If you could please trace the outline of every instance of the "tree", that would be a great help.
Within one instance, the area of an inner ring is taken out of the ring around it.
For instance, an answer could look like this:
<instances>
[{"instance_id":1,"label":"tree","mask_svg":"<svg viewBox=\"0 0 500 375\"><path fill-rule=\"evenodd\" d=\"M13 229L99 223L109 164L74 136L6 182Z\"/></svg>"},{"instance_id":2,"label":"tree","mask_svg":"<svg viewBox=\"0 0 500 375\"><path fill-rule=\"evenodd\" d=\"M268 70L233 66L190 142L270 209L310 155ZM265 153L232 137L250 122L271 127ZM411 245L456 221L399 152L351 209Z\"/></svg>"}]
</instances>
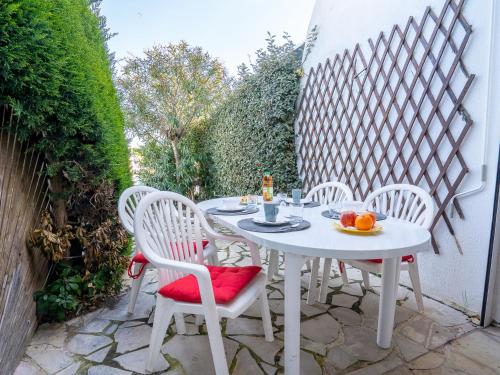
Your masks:
<instances>
[{"instance_id":1,"label":"tree","mask_svg":"<svg viewBox=\"0 0 500 375\"><path fill-rule=\"evenodd\" d=\"M179 44L162 45L156 46L144 52L144 57L134 57L127 59L122 74L118 79L126 121L127 130L146 144L154 144L167 150L171 148L175 166L175 177L178 182L181 175L181 163L180 142L191 128L205 119L225 95L227 88L226 72L222 64L199 47L192 47L182 40Z\"/></svg>"}]
</instances>

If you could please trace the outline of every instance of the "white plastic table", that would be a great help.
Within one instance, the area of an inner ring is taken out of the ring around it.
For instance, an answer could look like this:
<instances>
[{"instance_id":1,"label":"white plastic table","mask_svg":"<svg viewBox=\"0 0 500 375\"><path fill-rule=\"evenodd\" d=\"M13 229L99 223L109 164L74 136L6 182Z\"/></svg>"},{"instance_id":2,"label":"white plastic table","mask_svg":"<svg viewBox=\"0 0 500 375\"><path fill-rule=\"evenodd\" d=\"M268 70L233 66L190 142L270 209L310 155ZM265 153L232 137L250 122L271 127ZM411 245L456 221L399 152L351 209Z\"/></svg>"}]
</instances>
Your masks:
<instances>
[{"instance_id":1,"label":"white plastic table","mask_svg":"<svg viewBox=\"0 0 500 375\"><path fill-rule=\"evenodd\" d=\"M390 218L381 222L384 231L376 235L354 235L341 232L332 228L331 219L323 217L321 213L327 207L304 208L304 219L311 222L311 227L305 230L287 233L263 233L247 231L238 227L237 222L246 218L263 216L263 207L259 206L260 212L250 215L209 215L213 221L262 246L281 251L285 254L285 292L284 325L285 329L284 344L284 362L286 375L298 375L300 371L300 290L301 269L307 257L324 257L340 259L364 259L383 258L382 275L382 285L380 297L377 337L377 344L383 348L389 348L391 344L395 312L397 287L399 280L399 270L402 256L428 250L431 237L429 231L417 225ZM200 202L198 206L204 211L222 205L222 198Z\"/></svg>"}]
</instances>

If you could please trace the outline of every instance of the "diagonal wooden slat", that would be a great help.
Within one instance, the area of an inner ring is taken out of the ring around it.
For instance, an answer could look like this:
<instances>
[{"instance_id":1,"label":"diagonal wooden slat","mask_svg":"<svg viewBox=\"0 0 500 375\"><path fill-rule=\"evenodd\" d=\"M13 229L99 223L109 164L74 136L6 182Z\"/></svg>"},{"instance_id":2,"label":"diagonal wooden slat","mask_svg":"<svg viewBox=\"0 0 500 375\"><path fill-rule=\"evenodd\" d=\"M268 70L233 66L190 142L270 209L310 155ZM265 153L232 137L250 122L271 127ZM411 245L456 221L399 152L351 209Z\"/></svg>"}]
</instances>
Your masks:
<instances>
[{"instance_id":1,"label":"diagonal wooden slat","mask_svg":"<svg viewBox=\"0 0 500 375\"><path fill-rule=\"evenodd\" d=\"M389 34L380 33L375 40L369 39L367 52L358 44L309 71L298 106L296 122L298 163L304 189L308 190L319 183L334 179L348 183L358 199L364 199L370 191L379 186L392 183L405 182L421 186L432 194L438 208L432 228L442 219L453 236L454 229L445 209L469 170L460 149L473 123L463 103L476 76L468 72L462 59L473 30L462 13L464 0L447 0L438 14L428 6L419 21L410 16L404 27L394 26ZM452 202L462 218L463 212L458 202ZM434 249L438 251L437 242L433 239Z\"/></svg>"}]
</instances>

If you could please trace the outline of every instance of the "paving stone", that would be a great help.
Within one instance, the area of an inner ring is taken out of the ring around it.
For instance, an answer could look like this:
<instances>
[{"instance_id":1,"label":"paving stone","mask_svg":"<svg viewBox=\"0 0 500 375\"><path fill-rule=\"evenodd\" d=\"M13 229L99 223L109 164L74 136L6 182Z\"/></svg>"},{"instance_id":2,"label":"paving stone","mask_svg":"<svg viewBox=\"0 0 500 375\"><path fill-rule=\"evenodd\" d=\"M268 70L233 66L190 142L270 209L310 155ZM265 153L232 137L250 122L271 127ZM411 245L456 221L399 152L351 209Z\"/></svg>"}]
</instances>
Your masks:
<instances>
[{"instance_id":1,"label":"paving stone","mask_svg":"<svg viewBox=\"0 0 500 375\"><path fill-rule=\"evenodd\" d=\"M232 374L235 375L246 375L248 374L257 375L261 374L264 375L264 373L257 364L251 355L247 348L242 348L238 353L236 357L237 363L236 361L236 366Z\"/></svg>"},{"instance_id":2,"label":"paving stone","mask_svg":"<svg viewBox=\"0 0 500 375\"><path fill-rule=\"evenodd\" d=\"M336 277L338 278L330 279L328 282L329 289L330 288L337 288L343 286L343 282L341 277Z\"/></svg>"},{"instance_id":3,"label":"paving stone","mask_svg":"<svg viewBox=\"0 0 500 375\"><path fill-rule=\"evenodd\" d=\"M108 366L102 365L97 365L99 366L94 366L89 368L88 371L88 375L130 375L133 373L129 371L126 371Z\"/></svg>"},{"instance_id":4,"label":"paving stone","mask_svg":"<svg viewBox=\"0 0 500 375\"><path fill-rule=\"evenodd\" d=\"M489 334L494 336L500 339L500 327L490 326L486 328L485 327L484 331Z\"/></svg>"},{"instance_id":5,"label":"paving stone","mask_svg":"<svg viewBox=\"0 0 500 375\"><path fill-rule=\"evenodd\" d=\"M56 375L72 375L77 374L81 364L80 362L76 362L63 370L57 373Z\"/></svg>"},{"instance_id":6,"label":"paving stone","mask_svg":"<svg viewBox=\"0 0 500 375\"><path fill-rule=\"evenodd\" d=\"M33 361L35 363L48 373L55 373L64 369L70 366L75 362L70 354L59 348L55 348L49 345L45 344L35 345L27 347L26 353Z\"/></svg>"},{"instance_id":7,"label":"paving stone","mask_svg":"<svg viewBox=\"0 0 500 375\"><path fill-rule=\"evenodd\" d=\"M105 334L109 335L114 333L118 327L118 324L113 324L111 325L107 328L106 329L104 332Z\"/></svg>"},{"instance_id":8,"label":"paving stone","mask_svg":"<svg viewBox=\"0 0 500 375\"><path fill-rule=\"evenodd\" d=\"M247 334L254 335L263 335L264 333L262 321L259 319L235 318L237 319L228 319L226 327L226 335L243 335Z\"/></svg>"},{"instance_id":9,"label":"paving stone","mask_svg":"<svg viewBox=\"0 0 500 375\"><path fill-rule=\"evenodd\" d=\"M337 306L345 307L347 308L351 308L354 303L358 302L359 298L345 294L334 294L332 298L331 304Z\"/></svg>"},{"instance_id":10,"label":"paving stone","mask_svg":"<svg viewBox=\"0 0 500 375\"><path fill-rule=\"evenodd\" d=\"M284 315L284 300L269 300L269 307L271 311L272 312L279 315Z\"/></svg>"},{"instance_id":11,"label":"paving stone","mask_svg":"<svg viewBox=\"0 0 500 375\"><path fill-rule=\"evenodd\" d=\"M421 344L415 342L405 337L401 336L395 336L394 341L399 350L401 355L406 362L409 362L418 357L428 352L427 348Z\"/></svg>"},{"instance_id":12,"label":"paving stone","mask_svg":"<svg viewBox=\"0 0 500 375\"><path fill-rule=\"evenodd\" d=\"M313 341L318 342L325 344L331 343L336 340L339 334L340 324L328 314L324 314L317 317L312 318L306 321L302 322L301 327L301 334L305 337Z\"/></svg>"},{"instance_id":13,"label":"paving stone","mask_svg":"<svg viewBox=\"0 0 500 375\"><path fill-rule=\"evenodd\" d=\"M316 353L322 356L325 356L327 351L327 347L325 344L309 340L305 338L301 337L300 342L300 347L308 351Z\"/></svg>"},{"instance_id":14,"label":"paving stone","mask_svg":"<svg viewBox=\"0 0 500 375\"><path fill-rule=\"evenodd\" d=\"M15 370L13 375L45 375L46 373L39 368L34 364L30 362L27 360L23 359L18 365L16 369Z\"/></svg>"},{"instance_id":15,"label":"paving stone","mask_svg":"<svg viewBox=\"0 0 500 375\"><path fill-rule=\"evenodd\" d=\"M426 345L429 349L434 349L439 347L452 340L457 337L457 331L453 329L446 327L442 327L435 323L432 323L430 331L430 337L428 337Z\"/></svg>"},{"instance_id":16,"label":"paving stone","mask_svg":"<svg viewBox=\"0 0 500 375\"><path fill-rule=\"evenodd\" d=\"M149 318L151 312L155 303L155 299L152 295L140 292L142 293L139 293L133 314L127 314L128 294L122 296L116 304L112 308L108 308L104 310L100 316L103 319L123 321L145 319Z\"/></svg>"},{"instance_id":17,"label":"paving stone","mask_svg":"<svg viewBox=\"0 0 500 375\"><path fill-rule=\"evenodd\" d=\"M384 373L384 375L414 375L414 374L406 365L402 365L395 368L394 369Z\"/></svg>"},{"instance_id":18,"label":"paving stone","mask_svg":"<svg viewBox=\"0 0 500 375\"><path fill-rule=\"evenodd\" d=\"M445 368L448 368L468 374L493 375L497 375L500 373L500 369L497 365L496 369L494 363L482 362L482 360L478 358L469 357L469 356L454 352L448 352Z\"/></svg>"},{"instance_id":19,"label":"paving stone","mask_svg":"<svg viewBox=\"0 0 500 375\"><path fill-rule=\"evenodd\" d=\"M61 323L46 323L39 326L35 334L32 339L30 344L33 345L48 344L55 347L63 347L65 341L67 336L67 333L65 325Z\"/></svg>"},{"instance_id":20,"label":"paving stone","mask_svg":"<svg viewBox=\"0 0 500 375\"><path fill-rule=\"evenodd\" d=\"M271 299L283 299L283 295L277 290L273 290L272 292L268 294L268 298Z\"/></svg>"},{"instance_id":21,"label":"paving stone","mask_svg":"<svg viewBox=\"0 0 500 375\"><path fill-rule=\"evenodd\" d=\"M84 358L90 361L99 363L103 362L111 348L111 346L108 346Z\"/></svg>"},{"instance_id":22,"label":"paving stone","mask_svg":"<svg viewBox=\"0 0 500 375\"><path fill-rule=\"evenodd\" d=\"M257 301L251 305L242 315L259 318L261 317L260 306L260 305L259 301Z\"/></svg>"},{"instance_id":23,"label":"paving stone","mask_svg":"<svg viewBox=\"0 0 500 375\"><path fill-rule=\"evenodd\" d=\"M264 362L261 362L260 364L264 370L265 374L268 375L275 375L277 370L278 369L274 366L272 366Z\"/></svg>"},{"instance_id":24,"label":"paving stone","mask_svg":"<svg viewBox=\"0 0 500 375\"><path fill-rule=\"evenodd\" d=\"M452 353L459 353L478 362L486 364L493 369L500 373L500 343L490 336L479 330L475 330L475 331L458 339L452 343L449 346Z\"/></svg>"},{"instance_id":25,"label":"paving stone","mask_svg":"<svg viewBox=\"0 0 500 375\"><path fill-rule=\"evenodd\" d=\"M87 355L105 346L109 345L112 341L109 337L105 336L101 336L88 334L77 334L68 342L67 347L68 350L73 353L83 355Z\"/></svg>"},{"instance_id":26,"label":"paving stone","mask_svg":"<svg viewBox=\"0 0 500 375\"><path fill-rule=\"evenodd\" d=\"M329 312L334 318L344 325L359 325L361 322L361 316L356 312L350 309L342 307L338 307L338 308L331 309Z\"/></svg>"},{"instance_id":27,"label":"paving stone","mask_svg":"<svg viewBox=\"0 0 500 375\"><path fill-rule=\"evenodd\" d=\"M357 370L349 373L349 375L380 375L385 374L390 371L403 364L402 360L395 355L392 355L379 362Z\"/></svg>"},{"instance_id":28,"label":"paving stone","mask_svg":"<svg viewBox=\"0 0 500 375\"><path fill-rule=\"evenodd\" d=\"M116 353L124 353L149 345L152 329L149 325L143 325L135 326L127 328L119 328L114 335L115 340L117 343Z\"/></svg>"},{"instance_id":29,"label":"paving stone","mask_svg":"<svg viewBox=\"0 0 500 375\"><path fill-rule=\"evenodd\" d=\"M425 307L423 315L433 320L442 326L452 326L465 323L469 321L469 319L466 315L459 311L451 307L444 304L428 298L424 297L424 307ZM402 305L412 310L416 311L417 309L416 304L413 297L407 300L402 302Z\"/></svg>"},{"instance_id":30,"label":"paving stone","mask_svg":"<svg viewBox=\"0 0 500 375\"><path fill-rule=\"evenodd\" d=\"M327 311L330 307L330 305L324 304L317 302L311 305L307 304L305 301L301 301L301 310L300 310L302 314L308 317L321 314Z\"/></svg>"},{"instance_id":31,"label":"paving stone","mask_svg":"<svg viewBox=\"0 0 500 375\"><path fill-rule=\"evenodd\" d=\"M327 355L325 364L329 363L341 370L343 370L347 368L353 364L357 362L357 358L351 354L341 347L335 346L329 350Z\"/></svg>"},{"instance_id":32,"label":"paving stone","mask_svg":"<svg viewBox=\"0 0 500 375\"><path fill-rule=\"evenodd\" d=\"M361 287L359 283L351 283L347 285L343 285L341 289L339 290L343 293L349 294L355 296L363 296L363 292Z\"/></svg>"},{"instance_id":33,"label":"paving stone","mask_svg":"<svg viewBox=\"0 0 500 375\"><path fill-rule=\"evenodd\" d=\"M433 324L431 320L426 318L422 316L420 316L415 319L409 321L405 323L402 326L400 330L401 335L405 336L414 341L415 342L425 345L430 334L430 331Z\"/></svg>"},{"instance_id":34,"label":"paving stone","mask_svg":"<svg viewBox=\"0 0 500 375\"><path fill-rule=\"evenodd\" d=\"M79 331L79 332L86 333L100 333L104 331L107 326L109 326L110 322L109 320L97 319L95 319L90 322L82 327Z\"/></svg>"},{"instance_id":35,"label":"paving stone","mask_svg":"<svg viewBox=\"0 0 500 375\"><path fill-rule=\"evenodd\" d=\"M373 362L379 361L384 358L390 353L390 349L383 349L377 346L376 341L376 331L363 327L356 327L347 326L343 328L345 340L344 345L348 350L361 360Z\"/></svg>"},{"instance_id":36,"label":"paving stone","mask_svg":"<svg viewBox=\"0 0 500 375\"><path fill-rule=\"evenodd\" d=\"M320 366L317 362L312 354L301 350L300 355L300 374L309 375L322 375L322 370ZM281 355L280 366L284 366L284 355Z\"/></svg>"},{"instance_id":37,"label":"paving stone","mask_svg":"<svg viewBox=\"0 0 500 375\"><path fill-rule=\"evenodd\" d=\"M187 374L202 374L206 375L215 374L212 356L210 349L209 341L207 335L193 336L188 336L176 335L162 346L162 353L166 354L178 360ZM225 338L223 338L225 352L228 365L230 365L234 358L239 346L238 342Z\"/></svg>"},{"instance_id":38,"label":"paving stone","mask_svg":"<svg viewBox=\"0 0 500 375\"><path fill-rule=\"evenodd\" d=\"M142 321L127 321L121 324L120 324L119 328L125 328L132 327L140 325L142 325L145 323Z\"/></svg>"},{"instance_id":39,"label":"paving stone","mask_svg":"<svg viewBox=\"0 0 500 375\"><path fill-rule=\"evenodd\" d=\"M275 339L273 342L267 342L264 338L260 337L246 336L232 336L231 338L238 341L246 346L260 358L265 361L272 364L275 363L274 359L276 355L283 347L283 343L280 341Z\"/></svg>"},{"instance_id":40,"label":"paving stone","mask_svg":"<svg viewBox=\"0 0 500 375\"><path fill-rule=\"evenodd\" d=\"M446 359L444 355L440 353L436 352L430 352L414 360L409 363L409 367L412 369L421 370L429 370L438 368L444 363Z\"/></svg>"},{"instance_id":41,"label":"paving stone","mask_svg":"<svg viewBox=\"0 0 500 375\"><path fill-rule=\"evenodd\" d=\"M377 318L378 314L379 302L379 297L375 294L371 292L367 292L365 296L362 299L362 301L360 305L360 309L363 313L365 317Z\"/></svg>"},{"instance_id":42,"label":"paving stone","mask_svg":"<svg viewBox=\"0 0 500 375\"><path fill-rule=\"evenodd\" d=\"M118 362L122 368L141 374L147 374L145 367L149 351L148 347L139 350L127 353L113 359ZM156 359L153 369L157 372L167 370L170 366L163 356L164 355L159 354Z\"/></svg>"}]
</instances>

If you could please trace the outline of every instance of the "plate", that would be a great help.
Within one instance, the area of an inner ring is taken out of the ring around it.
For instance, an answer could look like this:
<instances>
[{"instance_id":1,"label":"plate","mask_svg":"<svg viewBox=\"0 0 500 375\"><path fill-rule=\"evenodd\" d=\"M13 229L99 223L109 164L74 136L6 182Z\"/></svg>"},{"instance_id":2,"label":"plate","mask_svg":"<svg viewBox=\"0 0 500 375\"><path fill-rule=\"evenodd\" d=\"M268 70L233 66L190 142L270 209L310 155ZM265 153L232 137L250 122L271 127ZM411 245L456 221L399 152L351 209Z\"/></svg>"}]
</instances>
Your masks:
<instances>
[{"instance_id":1,"label":"plate","mask_svg":"<svg viewBox=\"0 0 500 375\"><path fill-rule=\"evenodd\" d=\"M223 212L237 212L242 211L246 209L246 207L237 206L233 207L226 207L220 206L222 207L217 207L217 210Z\"/></svg>"},{"instance_id":2,"label":"plate","mask_svg":"<svg viewBox=\"0 0 500 375\"><path fill-rule=\"evenodd\" d=\"M279 226L284 225L290 223L290 220L283 218L276 218L278 219L274 222L271 222L267 221L263 218L253 218L253 222L260 225L271 226Z\"/></svg>"},{"instance_id":3,"label":"plate","mask_svg":"<svg viewBox=\"0 0 500 375\"><path fill-rule=\"evenodd\" d=\"M368 230L360 230L354 227L345 227L337 221L333 221L333 227L338 230L348 233L357 234L372 234L382 232L383 228L381 225L376 223L374 227L372 229Z\"/></svg>"},{"instance_id":4,"label":"plate","mask_svg":"<svg viewBox=\"0 0 500 375\"><path fill-rule=\"evenodd\" d=\"M301 199L300 202L301 204L305 204L310 203L313 201L309 199ZM286 202L290 204L291 204L295 203L293 202L293 198L287 198Z\"/></svg>"}]
</instances>

